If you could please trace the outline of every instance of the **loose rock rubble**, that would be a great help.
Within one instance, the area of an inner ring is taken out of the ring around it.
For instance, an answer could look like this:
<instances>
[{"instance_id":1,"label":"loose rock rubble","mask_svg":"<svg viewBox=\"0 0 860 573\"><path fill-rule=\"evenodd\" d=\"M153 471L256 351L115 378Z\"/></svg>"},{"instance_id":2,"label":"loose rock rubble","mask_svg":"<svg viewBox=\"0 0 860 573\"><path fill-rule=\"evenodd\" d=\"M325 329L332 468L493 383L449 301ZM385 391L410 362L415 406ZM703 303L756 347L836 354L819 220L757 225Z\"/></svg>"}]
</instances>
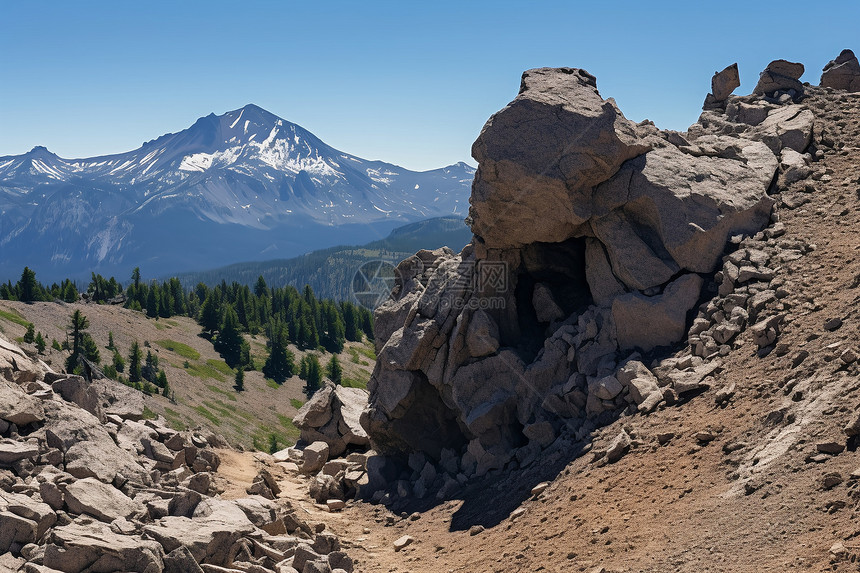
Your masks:
<instances>
[{"instance_id":1,"label":"loose rock rubble","mask_svg":"<svg viewBox=\"0 0 860 573\"><path fill-rule=\"evenodd\" d=\"M338 538L303 521L286 500L277 500L278 484L268 471L262 470L252 496L232 501L222 500L212 476L221 463L217 448L227 446L223 439L209 431L177 432L158 420L144 419L142 397L130 388L108 382L87 383L83 378L50 372L7 341L0 339L0 549L3 570L47 573L55 570L68 573L128 571L143 572L243 571L250 573L302 571L353 571L352 561L342 550Z\"/></svg>"}]
</instances>

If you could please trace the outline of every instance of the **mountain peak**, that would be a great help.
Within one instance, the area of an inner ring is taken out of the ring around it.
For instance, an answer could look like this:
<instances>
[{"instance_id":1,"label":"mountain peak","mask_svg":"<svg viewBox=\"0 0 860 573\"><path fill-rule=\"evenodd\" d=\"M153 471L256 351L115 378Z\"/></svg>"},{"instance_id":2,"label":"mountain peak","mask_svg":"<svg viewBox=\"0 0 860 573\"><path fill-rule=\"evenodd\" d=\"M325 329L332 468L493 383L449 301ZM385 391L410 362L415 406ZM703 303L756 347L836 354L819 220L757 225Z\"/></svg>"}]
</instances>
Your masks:
<instances>
[{"instance_id":1,"label":"mountain peak","mask_svg":"<svg viewBox=\"0 0 860 573\"><path fill-rule=\"evenodd\" d=\"M255 104L250 103L238 109L227 112L221 117L229 122L227 124L232 126L240 121L247 122L251 125L264 126L272 126L279 121L283 121L281 118Z\"/></svg>"},{"instance_id":2,"label":"mountain peak","mask_svg":"<svg viewBox=\"0 0 860 573\"><path fill-rule=\"evenodd\" d=\"M46 156L55 157L56 155L48 150L45 146L34 146L26 155Z\"/></svg>"}]
</instances>

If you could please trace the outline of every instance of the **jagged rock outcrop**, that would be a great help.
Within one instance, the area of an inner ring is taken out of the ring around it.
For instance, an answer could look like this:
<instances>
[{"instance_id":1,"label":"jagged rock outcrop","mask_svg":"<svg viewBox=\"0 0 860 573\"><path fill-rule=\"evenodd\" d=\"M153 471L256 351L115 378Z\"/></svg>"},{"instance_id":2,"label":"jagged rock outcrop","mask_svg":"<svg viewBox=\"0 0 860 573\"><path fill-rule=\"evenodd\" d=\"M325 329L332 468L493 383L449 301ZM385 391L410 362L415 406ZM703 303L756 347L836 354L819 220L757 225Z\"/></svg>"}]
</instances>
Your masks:
<instances>
[{"instance_id":1,"label":"jagged rock outcrop","mask_svg":"<svg viewBox=\"0 0 860 573\"><path fill-rule=\"evenodd\" d=\"M714 73L711 83L711 92L706 97L703 109L721 108L725 106L725 102L735 89L740 86L740 80L737 62L719 71Z\"/></svg>"},{"instance_id":2,"label":"jagged rock outcrop","mask_svg":"<svg viewBox=\"0 0 860 573\"><path fill-rule=\"evenodd\" d=\"M734 63L719 72L715 72L711 82L712 86L712 90L711 94L716 101L723 101L727 99L736 88L740 86L739 72L737 63Z\"/></svg>"},{"instance_id":3,"label":"jagged rock outcrop","mask_svg":"<svg viewBox=\"0 0 860 573\"><path fill-rule=\"evenodd\" d=\"M227 446L223 439L208 431L179 432L166 426L162 420L143 420L143 402L132 390L108 380L89 382L80 377L57 374L30 360L16 347L0 337L0 569L13 571L112 572L138 571L147 573L234 570L265 572L304 570L307 563L319 571L352 570L352 562L332 533L313 528L294 511L288 501L255 496L229 501L211 497L219 491L211 479L221 460L214 448ZM271 498L280 491L272 473L261 469L259 478ZM354 421L358 411L341 415ZM309 548L299 559L300 547Z\"/></svg>"},{"instance_id":4,"label":"jagged rock outcrop","mask_svg":"<svg viewBox=\"0 0 860 573\"><path fill-rule=\"evenodd\" d=\"M360 422L360 417L367 404L368 393L365 389L344 387L326 380L324 387L317 391L300 409L293 420L294 425L301 430L301 440L306 443L325 442L329 448L329 454L333 457L340 455L350 446L368 446L368 437Z\"/></svg>"},{"instance_id":5,"label":"jagged rock outcrop","mask_svg":"<svg viewBox=\"0 0 860 573\"><path fill-rule=\"evenodd\" d=\"M844 49L836 59L829 62L823 69L820 81L821 86L853 92L860 92L860 63L851 49Z\"/></svg>"},{"instance_id":6,"label":"jagged rock outcrop","mask_svg":"<svg viewBox=\"0 0 860 573\"><path fill-rule=\"evenodd\" d=\"M518 97L489 120L472 149L479 164L471 199L472 243L457 255L446 248L420 252L399 264L393 296L376 310L377 364L369 385L369 407L361 417L375 451L404 460L412 453L421 453L437 467L448 466L435 483L453 489L463 479L514 463L525 466L562 433L579 440L604 419L625 410L650 412L664 400L666 381L633 364L635 354L679 343L688 335L688 314L700 300L704 281L718 268L729 242L755 234L769 223L774 200L768 193L799 169L815 129L812 114L796 103L802 66L774 62L764 71L755 96L738 97L725 94L725 104L707 110L687 133L662 132L648 122L636 124L625 119L612 100L603 100L591 75L576 69L541 69L526 71ZM745 270L745 281L767 277L767 269L758 264Z\"/></svg>"}]
</instances>

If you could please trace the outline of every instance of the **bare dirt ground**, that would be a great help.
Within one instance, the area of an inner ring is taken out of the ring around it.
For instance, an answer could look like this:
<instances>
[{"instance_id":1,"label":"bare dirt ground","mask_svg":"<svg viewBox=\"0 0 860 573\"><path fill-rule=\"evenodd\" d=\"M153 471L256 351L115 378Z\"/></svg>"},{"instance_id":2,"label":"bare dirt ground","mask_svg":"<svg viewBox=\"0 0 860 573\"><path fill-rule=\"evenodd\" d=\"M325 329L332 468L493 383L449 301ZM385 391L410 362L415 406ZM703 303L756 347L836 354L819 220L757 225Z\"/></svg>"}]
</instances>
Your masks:
<instances>
[{"instance_id":1,"label":"bare dirt ground","mask_svg":"<svg viewBox=\"0 0 860 573\"><path fill-rule=\"evenodd\" d=\"M587 452L554 452L526 470L489 477L471 484L453 502L418 504L399 515L365 502L351 502L341 514L317 514L341 537L361 572L483 572L536 571L713 572L860 571L860 462L852 440L839 455L820 455L817 446L831 442L847 445L842 428L860 409L860 378L837 358L845 348L859 349L857 303L860 298L860 242L855 231L860 228L860 97L817 91L807 102L838 145L817 164L824 176L813 182L808 204L779 211L787 229L785 240L800 240L817 246L813 252L778 269L789 295L782 301L790 315L779 340L788 344L788 353L759 357L749 332L742 333L708 390L679 405L644 416L625 417L598 432L594 439L611 439L623 426L634 439L632 451L615 464L598 466ZM287 496L317 512L302 490L303 479L290 476ZM715 392L733 384L737 392L727 405L717 406ZM395 553L392 542L405 534L414 537L414 543ZM532 487L547 479L553 483L535 499L530 494ZM825 321L839 316L844 324L832 332L824 328ZM846 548L837 559L830 550L838 541ZM714 439L698 440L698 433L707 430Z\"/></svg>"}]
</instances>

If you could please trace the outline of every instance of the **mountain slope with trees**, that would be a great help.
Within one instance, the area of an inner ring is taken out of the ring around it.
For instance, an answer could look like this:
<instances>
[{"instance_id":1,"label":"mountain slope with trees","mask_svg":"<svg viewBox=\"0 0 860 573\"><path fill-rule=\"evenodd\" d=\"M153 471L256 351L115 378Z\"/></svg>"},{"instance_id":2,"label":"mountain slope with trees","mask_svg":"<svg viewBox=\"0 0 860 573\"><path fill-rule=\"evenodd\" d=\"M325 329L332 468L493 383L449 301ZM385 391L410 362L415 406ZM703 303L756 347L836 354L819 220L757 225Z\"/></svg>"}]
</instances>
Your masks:
<instances>
[{"instance_id":1,"label":"mountain slope with trees","mask_svg":"<svg viewBox=\"0 0 860 573\"><path fill-rule=\"evenodd\" d=\"M300 405L320 384L325 373L319 364L336 365L328 370L344 385L365 387L375 359L372 341L372 316L368 310L350 303L318 298L309 286L300 291L292 287L271 288L260 276L253 288L236 283L183 289L178 280L144 282L136 268L126 289L115 279L94 275L85 289L69 281L48 286L39 282L33 270L25 268L18 282L0 284L0 331L56 369L88 376L106 375L151 396L150 410L165 416L178 429L204 424L236 444L268 450L272 442L282 446L294 442L298 435L290 420ZM63 297L74 292L76 302L66 302ZM301 370L300 366L313 363L315 368Z\"/></svg>"},{"instance_id":2,"label":"mountain slope with trees","mask_svg":"<svg viewBox=\"0 0 860 573\"><path fill-rule=\"evenodd\" d=\"M361 265L371 261L384 261L394 265L421 249L433 249L446 246L457 252L471 240L471 232L461 217L440 217L405 225L393 230L387 237L359 246L340 246L312 252L295 258L255 262L243 262L206 271L178 274L177 278L185 286L189 288L201 282L213 286L224 280L251 285L261 276L270 284L310 285L318 296L338 300L350 300L352 280Z\"/></svg>"}]
</instances>

